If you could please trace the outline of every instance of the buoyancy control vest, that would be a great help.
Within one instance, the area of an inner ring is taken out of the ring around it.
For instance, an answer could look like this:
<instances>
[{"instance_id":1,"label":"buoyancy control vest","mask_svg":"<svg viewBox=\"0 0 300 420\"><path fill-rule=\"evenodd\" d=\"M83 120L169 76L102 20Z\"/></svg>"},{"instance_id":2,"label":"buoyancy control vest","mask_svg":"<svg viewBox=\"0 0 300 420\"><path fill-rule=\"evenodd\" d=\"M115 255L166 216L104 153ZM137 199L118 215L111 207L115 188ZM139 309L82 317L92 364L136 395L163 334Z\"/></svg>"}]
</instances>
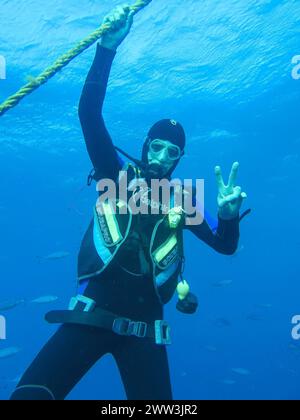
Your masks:
<instances>
[{"instance_id":1,"label":"buoyancy control vest","mask_svg":"<svg viewBox=\"0 0 300 420\"><path fill-rule=\"evenodd\" d=\"M123 168L121 173L126 173L127 177L127 203L119 198L101 200L101 196L94 208L94 214L82 241L78 258L78 278L79 284L91 279L102 280L98 276L110 265L126 246L126 242L136 225L133 220L141 215L133 214L130 204L130 200L136 192L128 189L128 187L133 180L137 180L140 176L140 170L128 162ZM149 237L149 246L147 258L150 262L150 273L156 293L161 303L165 304L172 298L177 286L178 278L182 271L183 255L183 234L184 212L178 212L178 207L174 207L174 192L171 187L168 210L166 214L157 214L154 226ZM178 222L174 223L174 213L176 218ZM145 220L146 215L139 219ZM144 228L138 225L139 230Z\"/></svg>"}]
</instances>

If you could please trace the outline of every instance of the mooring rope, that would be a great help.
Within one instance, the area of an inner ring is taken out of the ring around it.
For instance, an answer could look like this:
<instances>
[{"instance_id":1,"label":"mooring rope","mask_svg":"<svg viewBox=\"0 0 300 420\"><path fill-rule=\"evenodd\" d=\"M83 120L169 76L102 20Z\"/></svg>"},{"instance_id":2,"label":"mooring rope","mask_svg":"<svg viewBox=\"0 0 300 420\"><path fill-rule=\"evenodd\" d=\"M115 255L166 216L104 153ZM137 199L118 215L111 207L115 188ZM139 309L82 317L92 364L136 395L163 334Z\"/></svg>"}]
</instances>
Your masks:
<instances>
[{"instance_id":1,"label":"mooring rope","mask_svg":"<svg viewBox=\"0 0 300 420\"><path fill-rule=\"evenodd\" d=\"M96 42L104 33L110 29L110 25L106 23L101 25L100 27L86 38L80 42L72 49L57 59L55 63L44 71L37 77L32 79L15 94L7 98L0 106L0 116L4 115L9 110L16 106L22 99L30 94L44 84L63 68L67 66L71 61ZM131 12L137 13L149 4L153 0L137 0L136 3L129 7Z\"/></svg>"}]
</instances>

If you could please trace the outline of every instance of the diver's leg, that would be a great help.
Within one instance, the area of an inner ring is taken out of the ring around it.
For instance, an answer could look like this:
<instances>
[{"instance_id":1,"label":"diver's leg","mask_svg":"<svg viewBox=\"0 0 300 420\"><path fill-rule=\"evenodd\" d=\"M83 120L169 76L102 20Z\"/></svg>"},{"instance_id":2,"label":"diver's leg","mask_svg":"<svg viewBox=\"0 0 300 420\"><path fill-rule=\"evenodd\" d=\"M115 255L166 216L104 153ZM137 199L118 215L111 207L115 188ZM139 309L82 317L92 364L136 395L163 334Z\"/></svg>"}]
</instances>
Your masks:
<instances>
[{"instance_id":1,"label":"diver's leg","mask_svg":"<svg viewBox=\"0 0 300 420\"><path fill-rule=\"evenodd\" d=\"M166 347L155 344L153 340L147 338L127 337L120 337L118 345L114 347L113 355L117 363L125 389L128 400L173 400L168 360Z\"/></svg>"},{"instance_id":2,"label":"diver's leg","mask_svg":"<svg viewBox=\"0 0 300 420\"><path fill-rule=\"evenodd\" d=\"M98 359L110 350L112 332L107 331L86 326L74 325L62 325L40 352L22 377L16 389L12 395L10 400L51 400L55 399L60 400L64 399L66 396Z\"/></svg>"}]
</instances>

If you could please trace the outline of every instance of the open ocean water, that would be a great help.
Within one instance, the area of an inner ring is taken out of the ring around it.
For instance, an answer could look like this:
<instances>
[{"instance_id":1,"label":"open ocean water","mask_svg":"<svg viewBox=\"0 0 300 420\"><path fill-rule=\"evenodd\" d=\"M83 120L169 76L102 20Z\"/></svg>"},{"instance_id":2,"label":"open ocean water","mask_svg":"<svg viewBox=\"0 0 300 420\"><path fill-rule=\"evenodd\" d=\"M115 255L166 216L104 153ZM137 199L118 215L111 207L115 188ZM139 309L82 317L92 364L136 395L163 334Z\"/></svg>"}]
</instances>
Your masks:
<instances>
[{"instance_id":1,"label":"open ocean water","mask_svg":"<svg viewBox=\"0 0 300 420\"><path fill-rule=\"evenodd\" d=\"M219 163L226 178L234 161L240 161L238 183L248 195L242 210L252 207L252 213L241 222L241 235L238 252L230 257L218 254L190 234L185 234L186 271L185 276L199 299L199 308L195 315L185 315L176 311L176 297L165 307L165 318L171 323L173 344L168 348L174 399L299 399L300 361L300 341L292 337L292 318L300 313L300 234L299 211L300 134L299 126L300 82L300 2L296 0L210 0L154 1L137 15L131 32L119 49L113 64L104 107L105 121L115 144L139 158L147 129L160 118L172 118L182 122L187 134L186 154L174 174L181 178L205 178L205 208L215 217L217 212L214 166ZM90 219L96 195L94 187L86 188L86 178L91 168L78 118L78 100L95 52L93 45L46 84L0 118L0 314L6 318L6 339L0 340L0 400L8 399L22 373L57 328L44 322L45 311L66 307L76 288L76 261L81 239ZM115 0L48 1L30 0L0 0L0 103L23 86L30 76L36 76L100 25L104 16L120 3ZM69 395L67 399L125 399L125 394L116 365L108 354L95 365Z\"/></svg>"}]
</instances>

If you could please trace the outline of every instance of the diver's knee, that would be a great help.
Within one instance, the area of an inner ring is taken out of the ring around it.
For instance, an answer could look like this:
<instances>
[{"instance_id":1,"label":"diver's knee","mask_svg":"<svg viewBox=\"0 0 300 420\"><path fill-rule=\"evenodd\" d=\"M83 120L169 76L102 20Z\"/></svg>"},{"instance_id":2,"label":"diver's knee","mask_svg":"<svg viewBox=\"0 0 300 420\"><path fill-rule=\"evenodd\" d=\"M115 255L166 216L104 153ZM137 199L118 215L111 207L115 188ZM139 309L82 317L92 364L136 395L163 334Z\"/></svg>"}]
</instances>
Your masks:
<instances>
[{"instance_id":1,"label":"diver's knee","mask_svg":"<svg viewBox=\"0 0 300 420\"><path fill-rule=\"evenodd\" d=\"M55 398L51 390L44 386L38 385L23 385L25 386L20 386L16 388L12 395L11 394L10 400L55 400Z\"/></svg>"}]
</instances>

